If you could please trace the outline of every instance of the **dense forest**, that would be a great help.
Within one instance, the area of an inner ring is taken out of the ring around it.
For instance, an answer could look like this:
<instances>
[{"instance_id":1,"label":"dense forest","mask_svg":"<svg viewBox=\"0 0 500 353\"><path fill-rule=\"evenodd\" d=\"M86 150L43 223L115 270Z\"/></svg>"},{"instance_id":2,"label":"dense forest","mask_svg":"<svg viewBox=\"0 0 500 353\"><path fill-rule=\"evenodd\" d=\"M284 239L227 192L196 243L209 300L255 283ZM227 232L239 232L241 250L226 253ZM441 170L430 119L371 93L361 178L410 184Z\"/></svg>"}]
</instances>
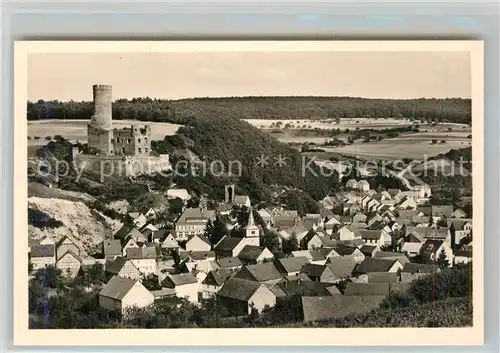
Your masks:
<instances>
[{"instance_id":1,"label":"dense forest","mask_svg":"<svg viewBox=\"0 0 500 353\"><path fill-rule=\"evenodd\" d=\"M163 100L147 98L121 99L116 100L113 105L113 118L118 120L123 119L134 119L145 121L166 122L183 124L185 120L193 116L217 117L222 115L242 119L276 119L280 120L357 118L381 119L390 117L399 118L413 118L471 124L471 99L416 99L404 100L352 98L348 97L231 97L229 98L200 98L176 100ZM27 120L54 119L89 119L93 112L93 102L79 102L71 101L67 102L38 100L40 101L27 103Z\"/></svg>"},{"instance_id":2,"label":"dense forest","mask_svg":"<svg viewBox=\"0 0 500 353\"><path fill-rule=\"evenodd\" d=\"M224 180L233 181L256 202L270 200L270 186L277 186L285 188L304 190L308 196L318 200L335 190L338 186L338 176L335 172L330 175L322 175L320 169L306 157L302 157L300 152L277 140L244 121L238 121L226 116L221 116L215 119L209 117L202 116L188 119L175 136L166 136L163 141L156 141L151 147L159 153L170 153L175 149L188 148L200 158L208 163L220 160L224 166L223 170L227 172L221 183L221 178L214 177L212 172L199 176L191 175L179 177L176 183L189 188L196 183L203 183L207 184L204 192L217 199L223 195ZM238 168L235 162L241 163L241 174L237 176ZM260 157L265 157L266 165L259 164ZM286 165L277 165L280 157ZM174 166L178 161L173 155L172 160ZM229 173L233 172L233 178Z\"/></svg>"}]
</instances>

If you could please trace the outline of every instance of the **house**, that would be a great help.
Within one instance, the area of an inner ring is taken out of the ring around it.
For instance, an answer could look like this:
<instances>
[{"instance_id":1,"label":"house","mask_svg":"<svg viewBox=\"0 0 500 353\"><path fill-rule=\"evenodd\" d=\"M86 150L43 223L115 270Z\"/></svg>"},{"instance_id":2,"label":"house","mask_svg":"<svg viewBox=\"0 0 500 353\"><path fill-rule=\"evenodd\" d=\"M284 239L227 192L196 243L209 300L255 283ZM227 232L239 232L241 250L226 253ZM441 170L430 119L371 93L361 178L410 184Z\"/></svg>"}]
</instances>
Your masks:
<instances>
[{"instance_id":1,"label":"house","mask_svg":"<svg viewBox=\"0 0 500 353\"><path fill-rule=\"evenodd\" d=\"M355 223L363 223L367 220L367 216L360 212L357 212L353 217L352 222Z\"/></svg>"},{"instance_id":2,"label":"house","mask_svg":"<svg viewBox=\"0 0 500 353\"><path fill-rule=\"evenodd\" d=\"M325 265L321 265L305 263L300 271L300 273L304 274L312 281L326 283L335 283L337 280L329 267Z\"/></svg>"},{"instance_id":3,"label":"house","mask_svg":"<svg viewBox=\"0 0 500 353\"><path fill-rule=\"evenodd\" d=\"M223 269L231 272L239 269L243 267L243 263L241 261L238 257L223 257L225 258L220 258L216 261L220 269Z\"/></svg>"},{"instance_id":4,"label":"house","mask_svg":"<svg viewBox=\"0 0 500 353\"><path fill-rule=\"evenodd\" d=\"M350 225L346 225L339 229L338 233L339 237L339 240L344 241L349 240L353 240L355 237L354 231Z\"/></svg>"},{"instance_id":5,"label":"house","mask_svg":"<svg viewBox=\"0 0 500 353\"><path fill-rule=\"evenodd\" d=\"M103 243L103 250L106 261L112 261L116 259L118 257L123 255L122 250L121 241L118 239L113 239L109 240L104 240Z\"/></svg>"},{"instance_id":6,"label":"house","mask_svg":"<svg viewBox=\"0 0 500 353\"><path fill-rule=\"evenodd\" d=\"M176 240L187 240L189 236L196 235L202 235L209 220L213 222L215 219L215 211L206 209L202 207L196 208L187 208L182 214L177 221L175 227L175 232Z\"/></svg>"},{"instance_id":7,"label":"house","mask_svg":"<svg viewBox=\"0 0 500 353\"><path fill-rule=\"evenodd\" d=\"M454 209L453 205L443 205L437 206L433 205L435 206L431 206L431 216L434 217L439 218L444 217L449 218L453 215Z\"/></svg>"},{"instance_id":8,"label":"house","mask_svg":"<svg viewBox=\"0 0 500 353\"><path fill-rule=\"evenodd\" d=\"M412 263L408 263L403 266L400 273L401 277L401 281L407 283L428 276L434 276L441 271L437 265L426 264Z\"/></svg>"},{"instance_id":9,"label":"house","mask_svg":"<svg viewBox=\"0 0 500 353\"><path fill-rule=\"evenodd\" d=\"M457 209L451 213L450 217L453 218L457 218L459 219L467 217L467 214L461 209Z\"/></svg>"},{"instance_id":10,"label":"house","mask_svg":"<svg viewBox=\"0 0 500 353\"><path fill-rule=\"evenodd\" d=\"M221 269L213 270L209 272L203 281L201 286L202 290L202 299L207 299L211 298L216 294L217 294L227 280L231 275L232 272L222 268Z\"/></svg>"},{"instance_id":11,"label":"house","mask_svg":"<svg viewBox=\"0 0 500 353\"><path fill-rule=\"evenodd\" d=\"M276 283L282 280L282 275L276 268L272 262L266 262L253 265L248 265L241 268L234 276L234 278L244 279L246 280L263 283L272 284Z\"/></svg>"},{"instance_id":12,"label":"house","mask_svg":"<svg viewBox=\"0 0 500 353\"><path fill-rule=\"evenodd\" d=\"M352 258L355 262L360 263L365 259L365 256L360 250L357 246L344 244L338 244L334 249L337 254L339 254L339 256L344 257Z\"/></svg>"},{"instance_id":13,"label":"house","mask_svg":"<svg viewBox=\"0 0 500 353\"><path fill-rule=\"evenodd\" d=\"M379 251L375 253L373 257L376 258L383 258L392 260L395 259L399 260L399 262L403 265L410 262L410 261L407 256L403 253L386 251Z\"/></svg>"},{"instance_id":14,"label":"house","mask_svg":"<svg viewBox=\"0 0 500 353\"><path fill-rule=\"evenodd\" d=\"M365 245L367 244L363 245L359 248L361 252L366 256L364 257L373 257L374 253L378 251L380 251L380 249L378 246L374 245Z\"/></svg>"},{"instance_id":15,"label":"house","mask_svg":"<svg viewBox=\"0 0 500 353\"><path fill-rule=\"evenodd\" d=\"M369 230L361 229L363 230L359 230L355 231L355 238L359 238L363 240L366 244L370 245L374 245L380 247L390 244L390 237L388 243L387 240L382 231L378 230Z\"/></svg>"},{"instance_id":16,"label":"house","mask_svg":"<svg viewBox=\"0 0 500 353\"><path fill-rule=\"evenodd\" d=\"M370 257L366 257L358 266L355 271L358 274L367 274L373 272L397 272L403 268L403 265L396 259L383 259Z\"/></svg>"},{"instance_id":17,"label":"house","mask_svg":"<svg viewBox=\"0 0 500 353\"><path fill-rule=\"evenodd\" d=\"M119 312L123 314L130 308L142 308L147 307L154 303L154 297L139 281L128 278L116 276L113 276L99 293L99 305L106 309Z\"/></svg>"},{"instance_id":18,"label":"house","mask_svg":"<svg viewBox=\"0 0 500 353\"><path fill-rule=\"evenodd\" d=\"M166 195L169 199L173 199L178 198L185 202L186 201L188 201L191 197L191 196L186 189L180 188L171 188L166 191Z\"/></svg>"},{"instance_id":19,"label":"house","mask_svg":"<svg viewBox=\"0 0 500 353\"><path fill-rule=\"evenodd\" d=\"M277 300L284 297L297 296L328 296L333 295L340 294L340 292L336 286L331 283L327 283L317 282L308 280L294 279L296 280L285 281L277 284L281 291L281 295L277 295Z\"/></svg>"},{"instance_id":20,"label":"house","mask_svg":"<svg viewBox=\"0 0 500 353\"><path fill-rule=\"evenodd\" d=\"M300 248L306 250L304 249L313 250L322 247L323 243L322 238L314 231L310 231L301 239L300 244Z\"/></svg>"},{"instance_id":21,"label":"house","mask_svg":"<svg viewBox=\"0 0 500 353\"><path fill-rule=\"evenodd\" d=\"M180 246L179 245L177 241L171 233L169 233L166 237L161 244L161 248L166 249L179 249Z\"/></svg>"},{"instance_id":22,"label":"house","mask_svg":"<svg viewBox=\"0 0 500 353\"><path fill-rule=\"evenodd\" d=\"M218 292L217 295L222 305L226 308L229 316L241 316L251 314L252 309L262 312L266 307L273 308L276 304L276 297L270 289L265 284L238 278L229 278Z\"/></svg>"},{"instance_id":23,"label":"house","mask_svg":"<svg viewBox=\"0 0 500 353\"><path fill-rule=\"evenodd\" d=\"M258 212L258 213L267 227L270 227L273 223L273 217L270 211L266 209L260 209Z\"/></svg>"},{"instance_id":24,"label":"house","mask_svg":"<svg viewBox=\"0 0 500 353\"><path fill-rule=\"evenodd\" d=\"M237 257L240 259L243 264L255 264L274 259L274 255L272 254L270 250L265 247L256 246L250 245L246 245L240 252Z\"/></svg>"},{"instance_id":25,"label":"house","mask_svg":"<svg viewBox=\"0 0 500 353\"><path fill-rule=\"evenodd\" d=\"M237 257L241 251L248 243L246 238L235 237L225 236L214 246L214 250L217 258L233 257Z\"/></svg>"},{"instance_id":26,"label":"house","mask_svg":"<svg viewBox=\"0 0 500 353\"><path fill-rule=\"evenodd\" d=\"M144 276L157 272L156 271L157 264L156 259L156 247L146 247L144 248L131 248L127 249L126 258L130 260Z\"/></svg>"},{"instance_id":27,"label":"house","mask_svg":"<svg viewBox=\"0 0 500 353\"><path fill-rule=\"evenodd\" d=\"M136 248L140 248L139 244L132 238L126 238L124 242L123 241L122 254L124 256L126 256L128 249Z\"/></svg>"},{"instance_id":28,"label":"house","mask_svg":"<svg viewBox=\"0 0 500 353\"><path fill-rule=\"evenodd\" d=\"M301 297L301 301L302 315L305 322L312 322L331 319L341 319L348 316L365 314L379 307L386 297L382 295L378 296L373 295L369 296L354 296L333 295L329 296L305 296Z\"/></svg>"},{"instance_id":29,"label":"house","mask_svg":"<svg viewBox=\"0 0 500 353\"><path fill-rule=\"evenodd\" d=\"M390 284L382 282L380 283L361 283L349 282L345 290L344 295L347 296L382 296L387 297L390 293Z\"/></svg>"},{"instance_id":30,"label":"house","mask_svg":"<svg viewBox=\"0 0 500 353\"><path fill-rule=\"evenodd\" d=\"M327 259L326 265L330 270L333 274L336 280L337 281L345 279L352 277L353 271L357 265L356 261L352 258L346 257L332 257Z\"/></svg>"},{"instance_id":31,"label":"house","mask_svg":"<svg viewBox=\"0 0 500 353\"><path fill-rule=\"evenodd\" d=\"M191 273L180 273L182 274L168 275L161 283L162 288L167 288L174 289L175 293L178 298L185 298L193 303L198 303L198 292L199 286L197 278Z\"/></svg>"},{"instance_id":32,"label":"house","mask_svg":"<svg viewBox=\"0 0 500 353\"><path fill-rule=\"evenodd\" d=\"M185 248L186 251L210 251L211 249L211 244L209 240L204 236L200 234L196 234L189 237L186 243Z\"/></svg>"},{"instance_id":33,"label":"house","mask_svg":"<svg viewBox=\"0 0 500 353\"><path fill-rule=\"evenodd\" d=\"M244 207L250 207L251 205L251 201L248 195L235 195L234 197L233 204L237 206Z\"/></svg>"},{"instance_id":34,"label":"house","mask_svg":"<svg viewBox=\"0 0 500 353\"><path fill-rule=\"evenodd\" d=\"M155 210L153 208L149 208L144 215L147 220L150 220L155 218L157 214ZM141 228L140 226L139 228Z\"/></svg>"},{"instance_id":35,"label":"house","mask_svg":"<svg viewBox=\"0 0 500 353\"><path fill-rule=\"evenodd\" d=\"M399 210L398 212L399 218L407 219L411 219L414 217L419 216L423 216L423 213L417 209L415 210Z\"/></svg>"},{"instance_id":36,"label":"house","mask_svg":"<svg viewBox=\"0 0 500 353\"><path fill-rule=\"evenodd\" d=\"M122 243L123 244L124 244L130 239L134 240L136 242L145 242L147 241L147 237L139 231L137 227L132 225L124 224L114 235L114 239L120 239Z\"/></svg>"},{"instance_id":37,"label":"house","mask_svg":"<svg viewBox=\"0 0 500 353\"><path fill-rule=\"evenodd\" d=\"M62 257L68 250L71 250L75 255L80 256L80 249L73 240L72 240L67 236L63 236L56 244L56 258L58 259Z\"/></svg>"},{"instance_id":38,"label":"house","mask_svg":"<svg viewBox=\"0 0 500 353\"><path fill-rule=\"evenodd\" d=\"M296 276L300 271L305 264L310 261L305 257L287 257L285 258L278 259L274 261L276 269L284 276Z\"/></svg>"},{"instance_id":39,"label":"house","mask_svg":"<svg viewBox=\"0 0 500 353\"><path fill-rule=\"evenodd\" d=\"M400 199L399 199L395 205L396 209L400 210L405 209L414 209L418 206L417 205L413 197L405 196Z\"/></svg>"},{"instance_id":40,"label":"house","mask_svg":"<svg viewBox=\"0 0 500 353\"><path fill-rule=\"evenodd\" d=\"M297 225L299 219L298 212L296 211L289 210L285 210L278 213L275 217L275 221L274 226L279 229L288 228L289 228L293 227Z\"/></svg>"},{"instance_id":41,"label":"house","mask_svg":"<svg viewBox=\"0 0 500 353\"><path fill-rule=\"evenodd\" d=\"M362 191L363 192L368 192L370 189L370 184L365 180L360 180L358 183L358 190Z\"/></svg>"},{"instance_id":42,"label":"house","mask_svg":"<svg viewBox=\"0 0 500 353\"><path fill-rule=\"evenodd\" d=\"M445 260L448 261L448 264L451 268L453 261L453 253L451 248L448 243L442 240L434 239L427 239L421 247L420 254L422 258L428 261L438 261L440 255L443 250L445 255Z\"/></svg>"},{"instance_id":43,"label":"house","mask_svg":"<svg viewBox=\"0 0 500 353\"><path fill-rule=\"evenodd\" d=\"M35 245L31 247L30 254L30 260L32 264L35 271L49 266L55 266L56 262L56 256L55 245L47 244L49 245Z\"/></svg>"},{"instance_id":44,"label":"house","mask_svg":"<svg viewBox=\"0 0 500 353\"><path fill-rule=\"evenodd\" d=\"M129 218L131 219L134 226L138 228L142 228L147 222L148 221L147 217L143 214L138 212L132 212L128 214Z\"/></svg>"},{"instance_id":45,"label":"house","mask_svg":"<svg viewBox=\"0 0 500 353\"><path fill-rule=\"evenodd\" d=\"M118 257L112 262L106 265L106 272L111 275L116 276L133 279L134 280L140 280L141 273L133 263L129 260L123 257Z\"/></svg>"},{"instance_id":46,"label":"house","mask_svg":"<svg viewBox=\"0 0 500 353\"><path fill-rule=\"evenodd\" d=\"M395 283L399 282L399 277L398 273L394 272L371 272L367 274L367 283Z\"/></svg>"},{"instance_id":47,"label":"house","mask_svg":"<svg viewBox=\"0 0 500 353\"><path fill-rule=\"evenodd\" d=\"M56 263L56 267L62 271L62 275L68 276L69 278L73 278L77 276L80 269L82 265L82 259L71 250L69 249L60 257L59 257Z\"/></svg>"}]
</instances>

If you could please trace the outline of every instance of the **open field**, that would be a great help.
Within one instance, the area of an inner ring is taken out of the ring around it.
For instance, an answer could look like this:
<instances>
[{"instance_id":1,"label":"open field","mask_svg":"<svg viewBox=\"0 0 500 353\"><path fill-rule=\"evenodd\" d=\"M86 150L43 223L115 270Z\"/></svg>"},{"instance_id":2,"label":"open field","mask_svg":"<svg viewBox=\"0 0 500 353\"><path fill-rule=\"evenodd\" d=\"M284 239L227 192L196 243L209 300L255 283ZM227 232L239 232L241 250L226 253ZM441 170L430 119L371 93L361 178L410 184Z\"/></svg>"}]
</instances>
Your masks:
<instances>
[{"instance_id":1,"label":"open field","mask_svg":"<svg viewBox=\"0 0 500 353\"><path fill-rule=\"evenodd\" d=\"M336 124L334 120L288 120L248 119L244 120L252 125L262 129L271 129L271 125L282 121L282 128L287 124L291 125L290 129L299 129L304 128L313 129L317 128L326 130L337 129L345 130L346 129L355 129L358 127L362 129L370 128L375 129L383 129L411 125L411 121L407 119L397 119L393 118L381 119L373 119L361 118L357 119L341 119L340 123ZM441 123L437 126L433 126L421 124L421 128L427 128L431 129L445 130L450 127L454 129L461 129L464 127L469 128L469 126L465 124L445 123Z\"/></svg>"},{"instance_id":2,"label":"open field","mask_svg":"<svg viewBox=\"0 0 500 353\"><path fill-rule=\"evenodd\" d=\"M90 120L40 120L36 121L28 121L28 135L31 139L27 145L42 145L46 136L60 135L69 140L77 140L80 142L85 143L87 139L87 125ZM163 140L164 136L169 135L174 135L181 125L166 123L147 122L152 127L152 136L153 140ZM133 124L146 124L146 122L134 120L113 120L113 128L120 128L127 127ZM40 136L40 140L34 140L34 136Z\"/></svg>"},{"instance_id":3,"label":"open field","mask_svg":"<svg viewBox=\"0 0 500 353\"><path fill-rule=\"evenodd\" d=\"M339 154L362 158L385 159L393 160L406 158L422 160L440 154L445 153L452 149L458 149L470 146L471 140L464 137L455 137L433 134L428 133L417 136L417 134L369 143L358 143L336 148L322 147L322 149L335 155ZM438 143L432 144L432 139L437 139ZM446 140L444 144L439 143L442 140Z\"/></svg>"}]
</instances>

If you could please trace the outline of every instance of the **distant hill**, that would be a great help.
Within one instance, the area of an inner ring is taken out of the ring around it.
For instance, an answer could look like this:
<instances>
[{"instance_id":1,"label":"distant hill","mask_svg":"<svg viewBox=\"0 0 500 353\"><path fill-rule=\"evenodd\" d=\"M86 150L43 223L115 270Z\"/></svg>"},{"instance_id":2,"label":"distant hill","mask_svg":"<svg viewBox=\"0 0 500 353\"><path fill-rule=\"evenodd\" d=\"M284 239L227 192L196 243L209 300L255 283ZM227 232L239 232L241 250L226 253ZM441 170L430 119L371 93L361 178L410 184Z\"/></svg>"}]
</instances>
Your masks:
<instances>
[{"instance_id":1,"label":"distant hill","mask_svg":"<svg viewBox=\"0 0 500 353\"><path fill-rule=\"evenodd\" d=\"M471 123L471 100L454 98L446 99L374 99L343 97L230 97L228 98L200 98L176 100L162 100L147 98L121 99L113 102L113 118L118 120L123 119L135 119L145 121L167 122L183 124L186 119L195 116L217 117L225 115L241 119L264 119L293 120L337 118L385 118L389 117L400 118L436 119L440 121L448 121L458 123ZM49 101L27 102L27 120L52 119L89 119L93 112L92 102L69 102Z\"/></svg>"}]
</instances>

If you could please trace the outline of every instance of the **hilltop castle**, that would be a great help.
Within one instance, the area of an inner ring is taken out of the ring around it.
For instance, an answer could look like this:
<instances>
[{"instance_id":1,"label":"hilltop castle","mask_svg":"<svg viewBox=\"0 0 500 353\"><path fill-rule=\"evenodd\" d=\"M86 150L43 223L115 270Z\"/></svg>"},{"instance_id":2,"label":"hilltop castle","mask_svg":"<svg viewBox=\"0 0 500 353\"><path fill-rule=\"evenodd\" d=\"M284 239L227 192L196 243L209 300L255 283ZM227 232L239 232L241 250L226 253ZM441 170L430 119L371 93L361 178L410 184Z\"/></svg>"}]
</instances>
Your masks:
<instances>
[{"instance_id":1,"label":"hilltop castle","mask_svg":"<svg viewBox=\"0 0 500 353\"><path fill-rule=\"evenodd\" d=\"M95 151L98 155L114 156L150 156L151 146L151 127L149 124L143 125L132 125L130 128L112 129L112 86L106 85L93 85L93 92L94 113L87 127L89 151Z\"/></svg>"},{"instance_id":2,"label":"hilltop castle","mask_svg":"<svg viewBox=\"0 0 500 353\"><path fill-rule=\"evenodd\" d=\"M154 155L151 150L151 125L134 124L129 127L119 128L113 128L112 119L112 85L93 85L93 98L94 112L87 127L87 149L84 154L74 150L71 155L80 167L85 162L84 168L88 170L101 173L101 180L106 176L135 176L141 174L150 174L170 169L169 155Z\"/></svg>"}]
</instances>

